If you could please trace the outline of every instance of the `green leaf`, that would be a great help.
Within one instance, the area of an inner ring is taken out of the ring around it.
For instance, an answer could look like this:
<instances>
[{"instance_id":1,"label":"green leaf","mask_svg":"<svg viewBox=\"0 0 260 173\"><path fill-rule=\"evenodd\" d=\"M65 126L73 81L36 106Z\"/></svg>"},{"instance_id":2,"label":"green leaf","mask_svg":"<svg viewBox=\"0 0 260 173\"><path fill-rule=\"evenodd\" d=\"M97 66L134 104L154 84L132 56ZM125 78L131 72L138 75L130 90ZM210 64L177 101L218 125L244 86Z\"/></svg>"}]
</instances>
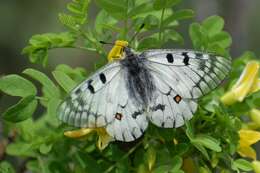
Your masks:
<instances>
[{"instance_id":1,"label":"green leaf","mask_svg":"<svg viewBox=\"0 0 260 173\"><path fill-rule=\"evenodd\" d=\"M179 170L182 166L182 158L179 156L175 156L173 159L173 169L172 167L171 172L174 172Z\"/></svg>"},{"instance_id":2,"label":"green leaf","mask_svg":"<svg viewBox=\"0 0 260 173\"><path fill-rule=\"evenodd\" d=\"M207 151L201 144L191 141L194 146L200 151L207 160L209 160L209 156Z\"/></svg>"},{"instance_id":3,"label":"green leaf","mask_svg":"<svg viewBox=\"0 0 260 173\"><path fill-rule=\"evenodd\" d=\"M223 32L220 32L216 34L210 38L210 43L213 44L217 44L221 47L223 48L227 48L230 47L231 43L232 45L232 39L230 35L230 34L227 33L227 32L221 31Z\"/></svg>"},{"instance_id":4,"label":"green leaf","mask_svg":"<svg viewBox=\"0 0 260 173\"><path fill-rule=\"evenodd\" d=\"M31 82L24 78L20 76L13 74L12 75L8 75L1 78L0 79L0 90L7 94L12 96L16 96L25 97L31 95L36 95L37 91L36 88Z\"/></svg>"},{"instance_id":5,"label":"green leaf","mask_svg":"<svg viewBox=\"0 0 260 173\"><path fill-rule=\"evenodd\" d=\"M199 169L199 173L211 173L211 171L206 167L200 167ZM225 173L227 172L222 172ZM227 173L229 173L228 171Z\"/></svg>"},{"instance_id":6,"label":"green leaf","mask_svg":"<svg viewBox=\"0 0 260 173\"><path fill-rule=\"evenodd\" d=\"M219 44L213 42L209 44L207 48L207 51L213 53L214 53L220 56L225 57L230 57L230 56L227 50L224 48Z\"/></svg>"},{"instance_id":7,"label":"green leaf","mask_svg":"<svg viewBox=\"0 0 260 173\"><path fill-rule=\"evenodd\" d=\"M169 39L170 40L177 42L181 44L184 44L184 40L182 36L176 31L172 30L168 31L166 31L164 35L164 38L163 38L166 43Z\"/></svg>"},{"instance_id":8,"label":"green leaf","mask_svg":"<svg viewBox=\"0 0 260 173\"><path fill-rule=\"evenodd\" d=\"M2 161L1 163L0 161L0 172L3 173L15 173L15 169L14 168L10 163L6 161Z\"/></svg>"},{"instance_id":9,"label":"green leaf","mask_svg":"<svg viewBox=\"0 0 260 173\"><path fill-rule=\"evenodd\" d=\"M158 39L153 37L149 37L144 39L139 43L138 50L143 50L149 48L156 48L158 45Z\"/></svg>"},{"instance_id":10,"label":"green leaf","mask_svg":"<svg viewBox=\"0 0 260 173\"><path fill-rule=\"evenodd\" d=\"M138 167L137 169L137 173L145 173L149 172L149 171L146 165L145 165L141 163Z\"/></svg>"},{"instance_id":11,"label":"green leaf","mask_svg":"<svg viewBox=\"0 0 260 173\"><path fill-rule=\"evenodd\" d=\"M23 121L31 117L33 114L37 106L37 100L35 100L35 96L28 96L24 98L23 98L16 104L7 109L7 111L3 113L3 119L4 119L11 122L18 122Z\"/></svg>"},{"instance_id":12,"label":"green leaf","mask_svg":"<svg viewBox=\"0 0 260 173\"><path fill-rule=\"evenodd\" d=\"M192 140L192 143L197 143L201 145L205 146L205 147L217 152L221 152L222 150L220 146L220 142L214 138L210 136L206 135L198 135L195 137L196 138Z\"/></svg>"},{"instance_id":13,"label":"green leaf","mask_svg":"<svg viewBox=\"0 0 260 173\"><path fill-rule=\"evenodd\" d=\"M69 66L65 64L59 64L56 68L55 70L61 71L68 75L71 79L77 82L77 83L82 81L86 78L87 74L85 69L78 67L74 69Z\"/></svg>"},{"instance_id":14,"label":"green leaf","mask_svg":"<svg viewBox=\"0 0 260 173\"><path fill-rule=\"evenodd\" d=\"M235 160L233 164L234 164L234 166L244 171L252 171L253 168L251 163L243 159L239 159Z\"/></svg>"},{"instance_id":15,"label":"green leaf","mask_svg":"<svg viewBox=\"0 0 260 173\"><path fill-rule=\"evenodd\" d=\"M112 28L116 27L114 26L118 21L109 15L109 13L104 10L101 10L98 14L95 21L95 28L97 32L101 34L103 32L105 32L105 27L106 29L108 28Z\"/></svg>"},{"instance_id":16,"label":"green leaf","mask_svg":"<svg viewBox=\"0 0 260 173\"><path fill-rule=\"evenodd\" d=\"M194 11L189 9L182 9L184 10L180 10L175 12L164 20L163 22L163 26L167 26L168 25L174 21L179 20L188 19L194 17Z\"/></svg>"},{"instance_id":17,"label":"green leaf","mask_svg":"<svg viewBox=\"0 0 260 173\"><path fill-rule=\"evenodd\" d=\"M52 150L52 146L54 145L50 144L41 144L39 150L42 154L47 154Z\"/></svg>"},{"instance_id":18,"label":"green leaf","mask_svg":"<svg viewBox=\"0 0 260 173\"><path fill-rule=\"evenodd\" d=\"M77 83L71 79L68 75L61 71L56 70L52 72L53 75L56 80L63 89L68 93L77 85Z\"/></svg>"},{"instance_id":19,"label":"green leaf","mask_svg":"<svg viewBox=\"0 0 260 173\"><path fill-rule=\"evenodd\" d=\"M224 26L224 22L223 18L222 18L218 16L211 16L209 17L205 20L203 21L202 26L204 29L208 31L209 36L212 36L222 31L222 30Z\"/></svg>"},{"instance_id":20,"label":"green leaf","mask_svg":"<svg viewBox=\"0 0 260 173\"><path fill-rule=\"evenodd\" d=\"M67 4L67 8L74 16L74 17L78 18L79 23L77 24L83 25L87 17L87 13L90 1L91 0L73 0L73 1Z\"/></svg>"},{"instance_id":21,"label":"green leaf","mask_svg":"<svg viewBox=\"0 0 260 173\"><path fill-rule=\"evenodd\" d=\"M67 8L68 10L71 14L60 13L59 16L59 20L64 26L73 31L73 32L78 31L81 29L83 24L87 23L87 13L90 1L91 0L73 0L72 2L68 3Z\"/></svg>"},{"instance_id":22,"label":"green leaf","mask_svg":"<svg viewBox=\"0 0 260 173\"><path fill-rule=\"evenodd\" d=\"M149 12L153 10L153 7L151 3L150 3L144 2L146 3L143 3L137 6L130 10L129 14L127 15L130 17L138 16L138 15Z\"/></svg>"},{"instance_id":23,"label":"green leaf","mask_svg":"<svg viewBox=\"0 0 260 173\"><path fill-rule=\"evenodd\" d=\"M34 172L40 172L41 170L41 168L38 161L36 160L30 160L32 161L28 161L26 165L26 168L31 171Z\"/></svg>"},{"instance_id":24,"label":"green leaf","mask_svg":"<svg viewBox=\"0 0 260 173\"><path fill-rule=\"evenodd\" d=\"M193 129L190 122L188 121L185 122L186 130L186 134L189 139L192 140L194 139L194 134Z\"/></svg>"},{"instance_id":25,"label":"green leaf","mask_svg":"<svg viewBox=\"0 0 260 173\"><path fill-rule=\"evenodd\" d=\"M78 19L71 15L63 14L65 13L60 13L58 17L59 17L59 21L65 26L72 30L73 31L78 31L80 30L80 26L79 23L81 23Z\"/></svg>"},{"instance_id":26,"label":"green leaf","mask_svg":"<svg viewBox=\"0 0 260 173\"><path fill-rule=\"evenodd\" d=\"M157 28L159 24L159 20L156 16L149 14L151 15L148 15L145 17L143 22L145 26L143 26L147 29Z\"/></svg>"},{"instance_id":27,"label":"green leaf","mask_svg":"<svg viewBox=\"0 0 260 173\"><path fill-rule=\"evenodd\" d=\"M42 84L45 89L44 91L46 91L46 96L47 94L48 98L54 98L52 97L59 98L59 90L53 82L43 73L37 70L33 69L26 69L23 73L28 75L34 79L38 81Z\"/></svg>"},{"instance_id":28,"label":"green leaf","mask_svg":"<svg viewBox=\"0 0 260 173\"><path fill-rule=\"evenodd\" d=\"M202 33L201 30L201 26L197 23L192 23L189 28L189 34L192 41L193 47L196 49L201 49L201 47L203 44L202 38L205 37Z\"/></svg>"},{"instance_id":29,"label":"green leaf","mask_svg":"<svg viewBox=\"0 0 260 173\"><path fill-rule=\"evenodd\" d=\"M58 107L61 102L61 100L56 98L52 98L48 103L48 107L47 110L48 116L55 117L57 116L57 109Z\"/></svg>"},{"instance_id":30,"label":"green leaf","mask_svg":"<svg viewBox=\"0 0 260 173\"><path fill-rule=\"evenodd\" d=\"M122 3L122 0L97 0L94 2L96 2L98 6L107 11L109 14L117 19L121 20L122 19L127 19L128 15L127 17L127 5L124 4L127 4L123 1Z\"/></svg>"},{"instance_id":31,"label":"green leaf","mask_svg":"<svg viewBox=\"0 0 260 173\"><path fill-rule=\"evenodd\" d=\"M152 169L156 161L157 154L155 149L153 148L155 147L150 146L147 151L146 153L146 157L145 160L147 160L148 166L150 170Z\"/></svg>"},{"instance_id":32,"label":"green leaf","mask_svg":"<svg viewBox=\"0 0 260 173\"><path fill-rule=\"evenodd\" d=\"M25 157L23 156L31 157L36 156L36 154L32 149L32 148L31 144L27 143L19 142L14 142L16 143L12 143L7 146L6 151L7 154L13 156L21 156Z\"/></svg>"},{"instance_id":33,"label":"green leaf","mask_svg":"<svg viewBox=\"0 0 260 173\"><path fill-rule=\"evenodd\" d=\"M153 6L155 10L160 10L164 8L170 8L175 5L179 3L180 2L182 1L180 0L155 0Z\"/></svg>"},{"instance_id":34,"label":"green leaf","mask_svg":"<svg viewBox=\"0 0 260 173\"><path fill-rule=\"evenodd\" d=\"M169 165L163 165L161 166L160 166L155 169L154 169L153 173L165 173L171 171L171 166Z\"/></svg>"},{"instance_id":35,"label":"green leaf","mask_svg":"<svg viewBox=\"0 0 260 173\"><path fill-rule=\"evenodd\" d=\"M186 143L179 143L175 146L176 148L176 153L181 156L186 153L189 149L189 145Z\"/></svg>"},{"instance_id":36,"label":"green leaf","mask_svg":"<svg viewBox=\"0 0 260 173\"><path fill-rule=\"evenodd\" d=\"M29 44L23 49L22 54L26 54L28 55L31 62L34 63L43 64L41 65L46 66L48 62L48 50L54 48L72 47L75 41L75 36L73 33L69 32L64 32L62 33L47 33L38 35L34 35L29 41Z\"/></svg>"}]
</instances>

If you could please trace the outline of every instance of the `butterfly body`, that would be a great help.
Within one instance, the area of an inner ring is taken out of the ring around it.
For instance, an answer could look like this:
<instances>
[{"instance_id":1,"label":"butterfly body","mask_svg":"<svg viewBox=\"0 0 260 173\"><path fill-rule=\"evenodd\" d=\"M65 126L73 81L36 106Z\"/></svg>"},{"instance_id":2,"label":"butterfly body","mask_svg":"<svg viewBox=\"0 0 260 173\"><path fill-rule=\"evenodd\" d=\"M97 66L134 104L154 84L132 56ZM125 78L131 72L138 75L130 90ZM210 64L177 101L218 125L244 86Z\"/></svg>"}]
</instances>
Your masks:
<instances>
[{"instance_id":1,"label":"butterfly body","mask_svg":"<svg viewBox=\"0 0 260 173\"><path fill-rule=\"evenodd\" d=\"M155 87L153 80L153 78L149 71L148 67L146 65L146 61L148 61L144 58L141 58L138 54L134 54L131 50L130 48L126 48L125 54L126 54L124 59L120 61L120 63L125 74L126 83L126 87L131 100L135 105L142 105L143 109L147 108L149 103L153 100L154 97Z\"/></svg>"},{"instance_id":2,"label":"butterfly body","mask_svg":"<svg viewBox=\"0 0 260 173\"><path fill-rule=\"evenodd\" d=\"M107 57L111 61L105 66L92 75L85 81L72 90L70 95L60 106L58 110L59 119L69 124L77 127L88 128L104 127L106 130L114 139L122 141L132 141L140 137L144 132L148 126L148 121L160 127L168 128L179 127L183 125L185 121L191 119L197 108L197 99L206 94L217 87L229 72L231 61L223 57L201 52L185 50L159 49L145 51L141 53L135 53L127 46L127 42L117 42Z\"/></svg>"}]
</instances>

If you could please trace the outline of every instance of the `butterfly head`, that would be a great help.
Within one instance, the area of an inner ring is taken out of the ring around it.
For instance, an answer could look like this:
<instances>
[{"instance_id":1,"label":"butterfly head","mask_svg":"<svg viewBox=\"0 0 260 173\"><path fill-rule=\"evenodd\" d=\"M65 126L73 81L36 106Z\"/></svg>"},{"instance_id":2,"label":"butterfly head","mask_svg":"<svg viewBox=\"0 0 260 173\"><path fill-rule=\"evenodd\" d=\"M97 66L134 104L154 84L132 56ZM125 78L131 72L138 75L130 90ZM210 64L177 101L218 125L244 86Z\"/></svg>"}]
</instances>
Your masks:
<instances>
[{"instance_id":1,"label":"butterfly head","mask_svg":"<svg viewBox=\"0 0 260 173\"><path fill-rule=\"evenodd\" d=\"M114 45L110 52L109 51L108 57L108 61L111 62L115 60L119 60L123 58L124 57L124 53L127 53L129 51L131 52L130 48L128 46L128 42L123 40L117 40Z\"/></svg>"}]
</instances>

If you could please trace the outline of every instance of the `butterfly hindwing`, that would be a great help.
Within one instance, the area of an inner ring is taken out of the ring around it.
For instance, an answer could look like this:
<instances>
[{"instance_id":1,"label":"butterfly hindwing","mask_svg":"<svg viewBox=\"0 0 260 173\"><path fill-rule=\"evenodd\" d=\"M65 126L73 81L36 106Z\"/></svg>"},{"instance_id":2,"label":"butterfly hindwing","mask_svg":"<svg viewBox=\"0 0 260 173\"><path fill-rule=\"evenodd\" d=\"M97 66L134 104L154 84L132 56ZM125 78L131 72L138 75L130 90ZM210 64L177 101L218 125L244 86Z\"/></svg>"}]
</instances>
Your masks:
<instances>
[{"instance_id":1,"label":"butterfly hindwing","mask_svg":"<svg viewBox=\"0 0 260 173\"><path fill-rule=\"evenodd\" d=\"M153 78L156 89L157 98L150 104L148 116L151 122L160 127L178 127L184 124L184 121L191 119L197 108L197 99L206 94L217 87L229 72L231 61L222 57L221 57L194 51L178 50L150 50L140 54L140 57L147 59L146 64Z\"/></svg>"},{"instance_id":2,"label":"butterfly hindwing","mask_svg":"<svg viewBox=\"0 0 260 173\"><path fill-rule=\"evenodd\" d=\"M127 142L132 141L140 137L144 132L148 126L148 122L147 118L146 111L140 107L139 108L131 102L130 98L125 106L118 109L118 113L116 113L116 119L112 122L107 125L106 129L109 134L115 139L121 141L125 141Z\"/></svg>"}]
</instances>

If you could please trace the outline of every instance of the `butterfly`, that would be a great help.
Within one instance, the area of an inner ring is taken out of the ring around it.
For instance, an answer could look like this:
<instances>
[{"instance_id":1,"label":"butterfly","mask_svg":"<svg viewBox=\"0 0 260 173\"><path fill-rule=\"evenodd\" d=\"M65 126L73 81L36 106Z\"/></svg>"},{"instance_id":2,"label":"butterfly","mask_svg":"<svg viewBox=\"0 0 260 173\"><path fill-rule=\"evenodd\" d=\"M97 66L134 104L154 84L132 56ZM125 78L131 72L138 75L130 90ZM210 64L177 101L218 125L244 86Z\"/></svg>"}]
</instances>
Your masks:
<instances>
[{"instance_id":1,"label":"butterfly","mask_svg":"<svg viewBox=\"0 0 260 173\"><path fill-rule=\"evenodd\" d=\"M228 74L231 68L231 60L226 58L207 53L189 50L157 49L148 50L140 53L134 51L128 46L128 42L117 40L108 56L109 63L100 69L72 90L70 94L58 108L58 118L64 122L75 127L90 128L104 127L110 136L116 140L129 142L141 137L148 126L149 121L157 126L165 128L176 128L182 126L187 121L191 119L197 108L197 101L201 96L205 95L217 87L224 79Z\"/></svg>"}]
</instances>

